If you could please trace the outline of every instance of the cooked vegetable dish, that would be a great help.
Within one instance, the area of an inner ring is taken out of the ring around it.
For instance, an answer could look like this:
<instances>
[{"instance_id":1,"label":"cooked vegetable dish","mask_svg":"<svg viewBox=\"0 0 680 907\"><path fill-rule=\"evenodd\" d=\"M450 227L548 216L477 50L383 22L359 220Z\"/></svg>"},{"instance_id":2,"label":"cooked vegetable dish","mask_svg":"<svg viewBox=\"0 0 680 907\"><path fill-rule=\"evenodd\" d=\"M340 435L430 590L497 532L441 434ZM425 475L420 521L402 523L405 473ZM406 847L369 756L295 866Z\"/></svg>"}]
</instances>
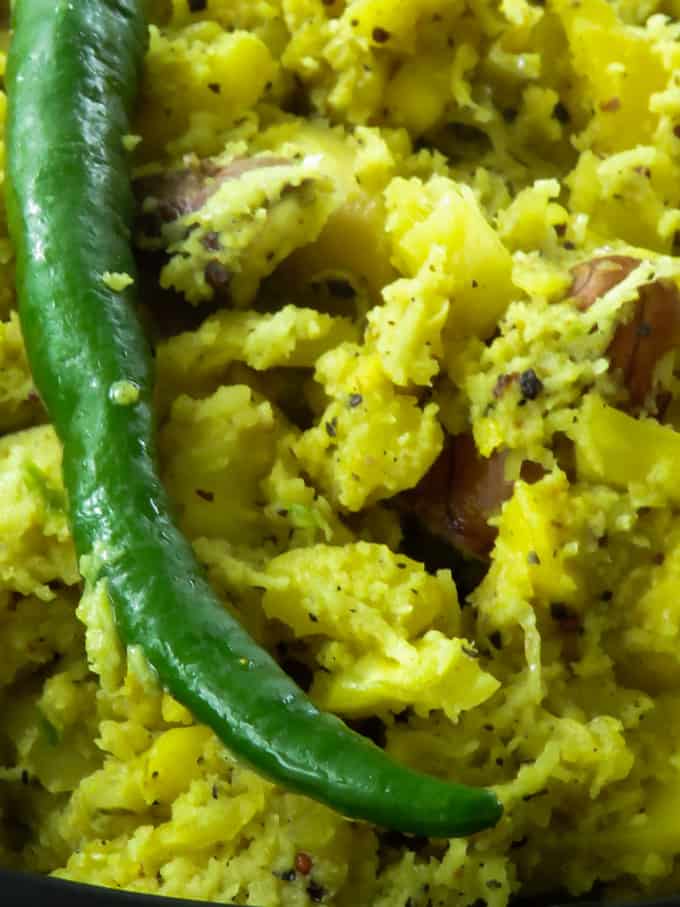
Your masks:
<instances>
[{"instance_id":1,"label":"cooked vegetable dish","mask_svg":"<svg viewBox=\"0 0 680 907\"><path fill-rule=\"evenodd\" d=\"M6 654L0 673L0 864L123 888L235 903L504 907L512 893L676 891L678 755L674 716L680 705L677 596L680 406L676 361L680 335L680 91L677 82L680 30L672 5L599 0L452 4L441 0L261 1L15 0L5 84L9 102L5 140L7 203L0 260L0 616Z\"/></svg>"}]
</instances>

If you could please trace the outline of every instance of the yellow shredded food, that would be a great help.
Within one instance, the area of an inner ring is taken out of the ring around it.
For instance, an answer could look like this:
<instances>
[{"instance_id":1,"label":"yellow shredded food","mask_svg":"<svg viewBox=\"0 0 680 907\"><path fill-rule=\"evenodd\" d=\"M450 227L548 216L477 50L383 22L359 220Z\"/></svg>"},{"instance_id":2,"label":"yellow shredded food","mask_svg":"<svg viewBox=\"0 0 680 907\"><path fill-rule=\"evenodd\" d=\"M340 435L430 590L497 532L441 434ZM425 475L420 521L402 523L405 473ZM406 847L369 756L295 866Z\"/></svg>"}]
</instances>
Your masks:
<instances>
[{"instance_id":1,"label":"yellow shredded food","mask_svg":"<svg viewBox=\"0 0 680 907\"><path fill-rule=\"evenodd\" d=\"M155 351L161 469L177 513L217 594L314 699L417 770L495 789L506 808L499 826L465 840L421 840L355 823L255 776L160 688L140 651L122 649L104 592L83 592L69 532L58 445L32 384L15 307L12 249L0 217L0 864L125 889L262 907L506 907L511 895L602 892L607 897L678 893L680 875L680 5L672 0L154 0L142 96L127 148L134 168L142 317ZM122 406L134 401L136 388L111 388ZM111 273L101 279L122 290L131 278Z\"/></svg>"}]
</instances>

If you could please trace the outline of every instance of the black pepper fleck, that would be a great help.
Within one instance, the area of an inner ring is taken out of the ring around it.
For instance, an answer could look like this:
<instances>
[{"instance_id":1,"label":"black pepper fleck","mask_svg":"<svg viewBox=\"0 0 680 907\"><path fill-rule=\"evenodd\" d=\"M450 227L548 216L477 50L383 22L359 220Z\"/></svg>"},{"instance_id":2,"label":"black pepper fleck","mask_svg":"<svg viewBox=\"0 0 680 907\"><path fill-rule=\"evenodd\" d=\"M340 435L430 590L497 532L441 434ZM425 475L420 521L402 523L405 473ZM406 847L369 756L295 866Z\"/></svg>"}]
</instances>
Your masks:
<instances>
[{"instance_id":1,"label":"black pepper fleck","mask_svg":"<svg viewBox=\"0 0 680 907\"><path fill-rule=\"evenodd\" d=\"M519 379L521 393L524 399L529 400L533 400L543 391L543 384L533 369L528 369L520 374Z\"/></svg>"},{"instance_id":2,"label":"black pepper fleck","mask_svg":"<svg viewBox=\"0 0 680 907\"><path fill-rule=\"evenodd\" d=\"M560 100L553 109L553 115L560 123L565 124L570 121L570 115L568 110L564 104Z\"/></svg>"},{"instance_id":3,"label":"black pepper fleck","mask_svg":"<svg viewBox=\"0 0 680 907\"><path fill-rule=\"evenodd\" d=\"M494 647L498 650L502 649L502 636L500 631L497 630L492 632L489 636L489 640Z\"/></svg>"},{"instance_id":4,"label":"black pepper fleck","mask_svg":"<svg viewBox=\"0 0 680 907\"><path fill-rule=\"evenodd\" d=\"M525 846L528 842L528 838L529 837L525 836L521 838L511 842L510 847L512 849L517 849Z\"/></svg>"},{"instance_id":5,"label":"black pepper fleck","mask_svg":"<svg viewBox=\"0 0 680 907\"><path fill-rule=\"evenodd\" d=\"M385 43L389 40L391 36L389 32L385 29L378 26L373 29L372 33L372 37L375 42L379 44Z\"/></svg>"},{"instance_id":6,"label":"black pepper fleck","mask_svg":"<svg viewBox=\"0 0 680 907\"><path fill-rule=\"evenodd\" d=\"M349 405L351 408L355 408L359 406L363 401L362 394L354 393L349 396Z\"/></svg>"},{"instance_id":7,"label":"black pepper fleck","mask_svg":"<svg viewBox=\"0 0 680 907\"><path fill-rule=\"evenodd\" d=\"M320 884L313 880L312 879L307 887L307 893L310 900L314 903L318 903L322 902L326 895L326 890Z\"/></svg>"},{"instance_id":8,"label":"black pepper fleck","mask_svg":"<svg viewBox=\"0 0 680 907\"><path fill-rule=\"evenodd\" d=\"M188 0L188 5L190 12L194 13L199 12L205 11L207 8L207 0Z\"/></svg>"}]
</instances>

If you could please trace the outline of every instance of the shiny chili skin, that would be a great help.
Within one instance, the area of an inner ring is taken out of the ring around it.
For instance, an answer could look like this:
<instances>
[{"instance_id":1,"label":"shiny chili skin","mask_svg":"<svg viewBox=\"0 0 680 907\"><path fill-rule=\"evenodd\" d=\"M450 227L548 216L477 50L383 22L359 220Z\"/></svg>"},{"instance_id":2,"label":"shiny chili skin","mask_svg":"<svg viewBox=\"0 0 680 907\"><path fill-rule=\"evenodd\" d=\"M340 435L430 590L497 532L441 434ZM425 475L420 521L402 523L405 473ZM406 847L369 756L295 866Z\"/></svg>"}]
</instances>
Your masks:
<instances>
[{"instance_id":1,"label":"shiny chili skin","mask_svg":"<svg viewBox=\"0 0 680 907\"><path fill-rule=\"evenodd\" d=\"M369 741L349 730L338 718L318 711L264 650L260 649L215 597L195 561L190 546L173 524L155 463L150 354L135 313L135 290L113 292L101 279L105 272L135 273L129 238L133 207L123 136L129 131L128 113L135 98L147 32L140 0L16 0L8 76L10 103L8 130L9 217L17 255L17 279L22 327L35 380L63 445L63 471L78 556L89 555L94 581L105 580L123 642L140 646L164 686L236 754L269 778L329 805L348 816L418 835L449 836L468 834L497 823L502 809L491 791L443 782L400 766Z\"/></svg>"}]
</instances>

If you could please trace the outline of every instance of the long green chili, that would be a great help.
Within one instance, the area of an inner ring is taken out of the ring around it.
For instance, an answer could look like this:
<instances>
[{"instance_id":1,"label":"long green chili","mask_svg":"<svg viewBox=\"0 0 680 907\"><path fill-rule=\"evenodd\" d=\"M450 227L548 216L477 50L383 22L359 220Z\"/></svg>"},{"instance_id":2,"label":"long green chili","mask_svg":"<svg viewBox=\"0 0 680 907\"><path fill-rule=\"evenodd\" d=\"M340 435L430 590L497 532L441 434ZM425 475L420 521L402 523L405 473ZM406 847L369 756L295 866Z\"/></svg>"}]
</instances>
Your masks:
<instances>
[{"instance_id":1,"label":"long green chili","mask_svg":"<svg viewBox=\"0 0 680 907\"><path fill-rule=\"evenodd\" d=\"M406 832L438 836L463 835L495 824L502 811L491 791L446 783L402 767L335 717L318 711L265 651L261 650L222 606L203 577L189 545L172 522L155 464L151 358L135 312L135 288L115 292L104 279L105 272L136 273L129 237L133 203L123 137L129 130L129 113L137 91L147 32L141 3L134 0L16 0L8 73L10 109L7 135L10 226L16 249L21 323L35 381L63 445L63 472L77 554L94 556L98 578L106 581L122 641L141 646L163 685L235 753L269 778L333 807L345 815Z\"/></svg>"}]
</instances>

